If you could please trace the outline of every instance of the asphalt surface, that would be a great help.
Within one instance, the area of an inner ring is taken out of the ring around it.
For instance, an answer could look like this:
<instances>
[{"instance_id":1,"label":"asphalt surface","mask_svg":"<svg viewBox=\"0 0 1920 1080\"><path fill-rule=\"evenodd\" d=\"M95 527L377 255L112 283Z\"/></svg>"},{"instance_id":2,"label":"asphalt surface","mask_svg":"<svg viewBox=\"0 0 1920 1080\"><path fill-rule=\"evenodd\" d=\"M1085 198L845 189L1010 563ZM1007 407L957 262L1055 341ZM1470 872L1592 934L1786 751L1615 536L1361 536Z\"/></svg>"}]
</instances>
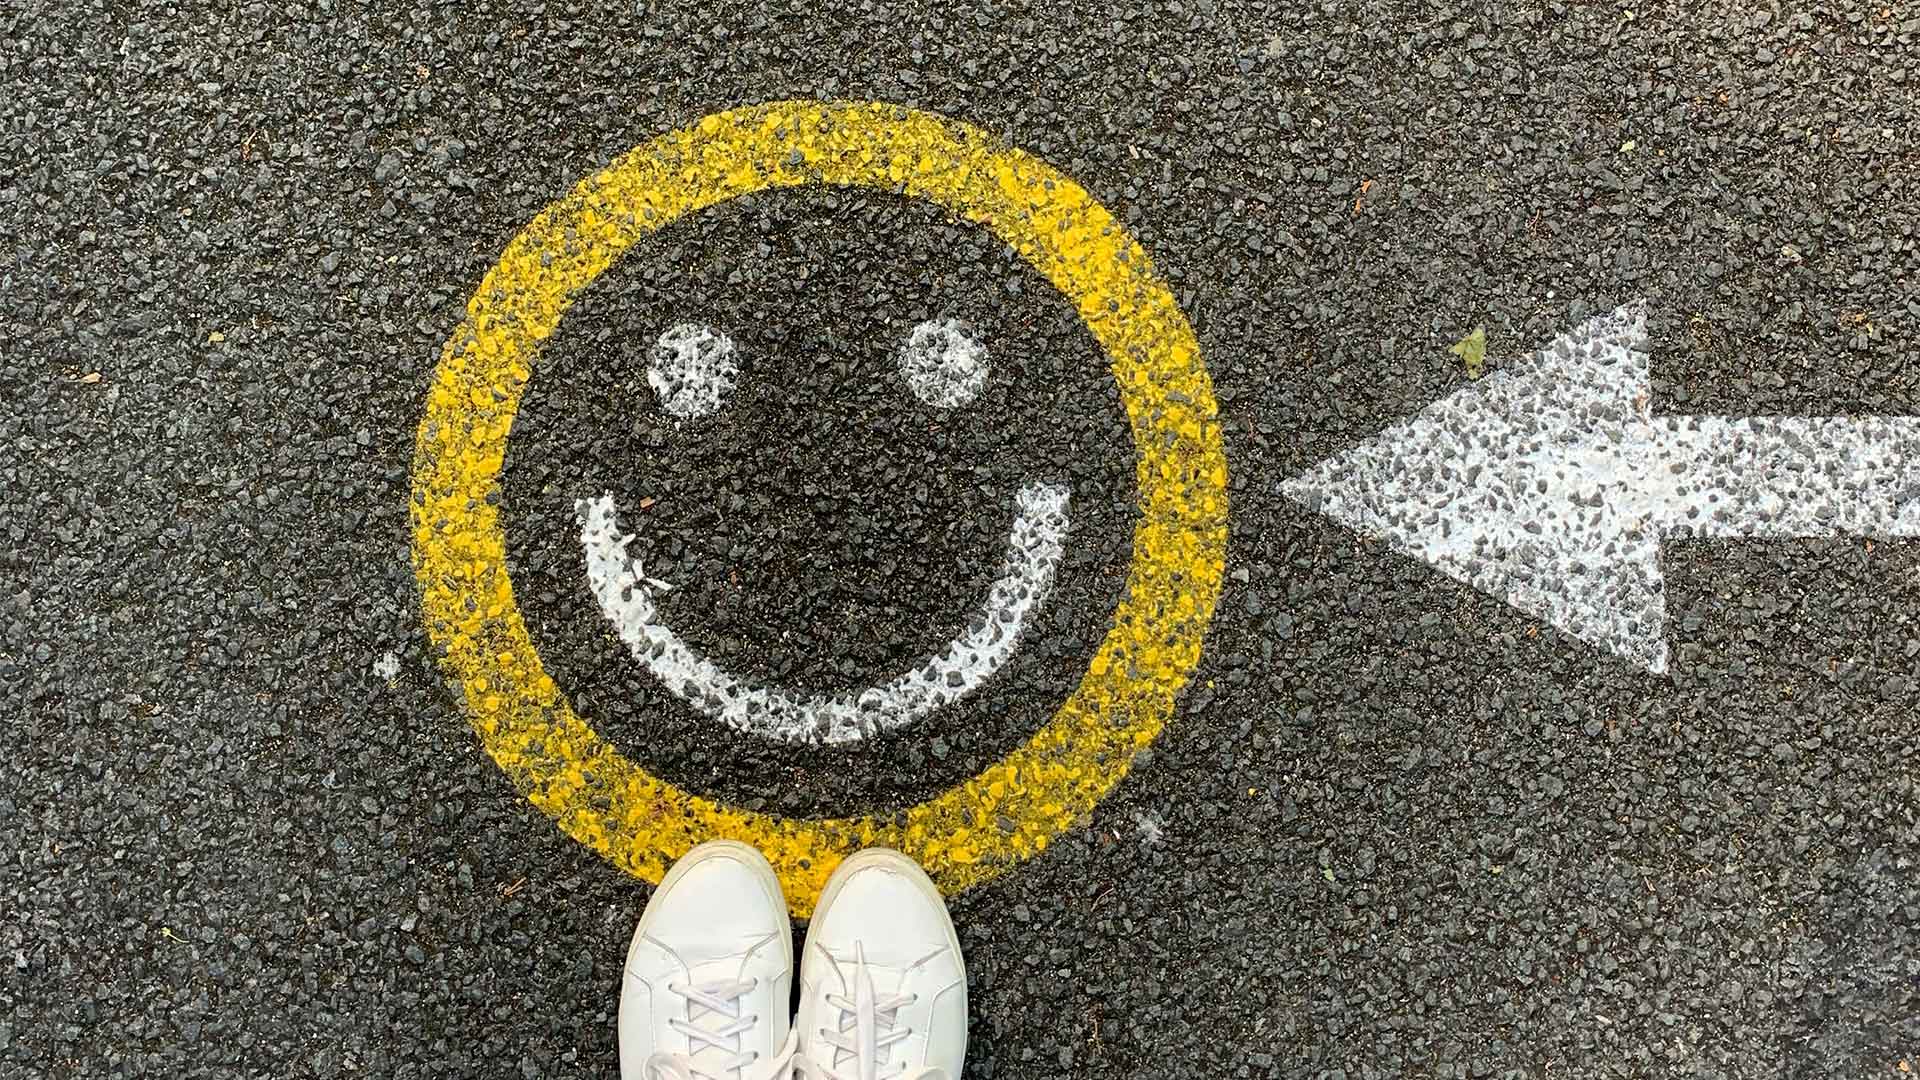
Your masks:
<instances>
[{"instance_id":1,"label":"asphalt surface","mask_svg":"<svg viewBox=\"0 0 1920 1080\"><path fill-rule=\"evenodd\" d=\"M1076 178L1134 231L1194 324L1220 402L1233 498L1226 589L1181 712L1120 788L1041 856L952 901L971 971L972 1077L1868 1077L1920 1069L1919 541L1681 541L1665 549L1672 672L1653 677L1283 499L1276 485L1467 383L1454 343L1485 326L1490 368L1625 300L1650 301L1655 412L1920 414L1920 13L1907 6L1688 6L1056 5L77 4L48 0L0 12L0 688L0 1075L23 1076L612 1076L620 954L648 888L560 833L485 755L428 648L409 551L408 477L429 376L473 289L515 231L574 182L638 144L720 109L783 98L884 99L971 122ZM514 432L500 496L521 607L557 683L623 752L692 791L790 816L895 808L959 781L1023 740L1067 692L1111 614L1131 521L1131 447L1097 349L1061 298L992 238L905 198L809 190L741 200L654 236L587 294L542 355ZM1072 485L1075 523L1059 583L1021 655L982 694L916 728L846 750L778 750L690 717L626 658L585 591L571 501L605 491L644 519L648 571L676 585L663 610L690 640L753 676L827 688L871 680L951 635L995 569L1017 484L1036 476ZM668 318L724 326L748 356L732 403L696 434L661 421L646 395L646 348ZM997 366L972 414L932 420L887 366L908 326L957 312L982 329Z\"/></svg>"}]
</instances>

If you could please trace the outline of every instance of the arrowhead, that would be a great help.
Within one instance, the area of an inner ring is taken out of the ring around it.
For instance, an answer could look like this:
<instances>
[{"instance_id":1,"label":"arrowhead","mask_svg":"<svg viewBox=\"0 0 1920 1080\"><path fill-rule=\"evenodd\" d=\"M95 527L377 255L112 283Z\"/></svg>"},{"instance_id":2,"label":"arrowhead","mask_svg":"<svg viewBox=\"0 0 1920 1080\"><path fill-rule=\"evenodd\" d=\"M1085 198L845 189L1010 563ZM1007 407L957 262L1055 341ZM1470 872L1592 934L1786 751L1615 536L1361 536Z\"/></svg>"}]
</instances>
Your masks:
<instances>
[{"instance_id":1,"label":"arrowhead","mask_svg":"<svg viewBox=\"0 0 1920 1080\"><path fill-rule=\"evenodd\" d=\"M1592 320L1504 370L1480 380L1282 485L1284 494L1555 626L1660 674L1668 665L1659 526L1644 489L1652 448L1644 302L1635 302Z\"/></svg>"}]
</instances>

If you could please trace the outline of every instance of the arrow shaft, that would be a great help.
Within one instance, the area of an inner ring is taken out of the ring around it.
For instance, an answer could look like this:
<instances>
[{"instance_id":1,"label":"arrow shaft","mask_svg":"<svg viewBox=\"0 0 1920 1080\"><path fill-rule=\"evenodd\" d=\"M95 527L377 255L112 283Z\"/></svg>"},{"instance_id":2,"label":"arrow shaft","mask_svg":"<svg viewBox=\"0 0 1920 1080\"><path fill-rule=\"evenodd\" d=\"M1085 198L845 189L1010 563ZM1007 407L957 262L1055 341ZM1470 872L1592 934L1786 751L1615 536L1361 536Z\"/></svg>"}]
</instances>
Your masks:
<instances>
[{"instance_id":1,"label":"arrow shaft","mask_svg":"<svg viewBox=\"0 0 1920 1080\"><path fill-rule=\"evenodd\" d=\"M1646 463L1647 497L1655 501L1654 518L1664 535L1726 538L1920 535L1920 420L1909 418L1683 416L1655 420L1652 459Z\"/></svg>"}]
</instances>

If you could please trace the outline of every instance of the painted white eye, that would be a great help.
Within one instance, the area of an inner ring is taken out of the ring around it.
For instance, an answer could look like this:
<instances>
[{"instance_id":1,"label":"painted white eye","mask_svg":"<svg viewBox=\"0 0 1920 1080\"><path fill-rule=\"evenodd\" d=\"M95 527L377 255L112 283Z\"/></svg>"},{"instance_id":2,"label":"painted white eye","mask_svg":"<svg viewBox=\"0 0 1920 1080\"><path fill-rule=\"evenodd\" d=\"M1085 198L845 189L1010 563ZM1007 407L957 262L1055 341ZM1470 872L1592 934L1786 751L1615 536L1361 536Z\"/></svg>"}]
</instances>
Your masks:
<instances>
[{"instance_id":1,"label":"painted white eye","mask_svg":"<svg viewBox=\"0 0 1920 1080\"><path fill-rule=\"evenodd\" d=\"M714 413L734 387L739 371L734 340L708 325L680 322L663 331L652 348L646 378L665 411L676 418L687 419Z\"/></svg>"},{"instance_id":2,"label":"painted white eye","mask_svg":"<svg viewBox=\"0 0 1920 1080\"><path fill-rule=\"evenodd\" d=\"M987 348L966 323L949 318L922 321L913 327L899 354L899 364L902 375L915 395L925 403L943 409L958 408L971 402L985 386L989 370Z\"/></svg>"}]
</instances>

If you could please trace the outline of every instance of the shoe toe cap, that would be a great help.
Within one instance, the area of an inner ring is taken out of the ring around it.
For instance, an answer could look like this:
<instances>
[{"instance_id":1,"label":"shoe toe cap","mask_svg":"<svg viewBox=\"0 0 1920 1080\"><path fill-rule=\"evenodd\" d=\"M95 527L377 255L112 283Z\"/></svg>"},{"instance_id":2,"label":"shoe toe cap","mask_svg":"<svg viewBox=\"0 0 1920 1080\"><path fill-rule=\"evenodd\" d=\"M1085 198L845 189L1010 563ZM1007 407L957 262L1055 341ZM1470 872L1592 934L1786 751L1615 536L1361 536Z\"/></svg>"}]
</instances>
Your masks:
<instances>
[{"instance_id":1,"label":"shoe toe cap","mask_svg":"<svg viewBox=\"0 0 1920 1080\"><path fill-rule=\"evenodd\" d=\"M763 868L731 853L721 852L704 858L686 870L669 888L661 889L649 903L641 930L650 937L670 941L708 936L718 928L728 928L744 935L762 935L789 929L788 916L774 883L770 890Z\"/></svg>"},{"instance_id":2,"label":"shoe toe cap","mask_svg":"<svg viewBox=\"0 0 1920 1080\"><path fill-rule=\"evenodd\" d=\"M951 945L953 932L946 908L937 895L930 895L923 881L883 863L863 867L847 877L824 925L818 928L817 939L834 953L851 955L855 941L860 944L869 962L890 967L902 967L917 963L936 951Z\"/></svg>"}]
</instances>

